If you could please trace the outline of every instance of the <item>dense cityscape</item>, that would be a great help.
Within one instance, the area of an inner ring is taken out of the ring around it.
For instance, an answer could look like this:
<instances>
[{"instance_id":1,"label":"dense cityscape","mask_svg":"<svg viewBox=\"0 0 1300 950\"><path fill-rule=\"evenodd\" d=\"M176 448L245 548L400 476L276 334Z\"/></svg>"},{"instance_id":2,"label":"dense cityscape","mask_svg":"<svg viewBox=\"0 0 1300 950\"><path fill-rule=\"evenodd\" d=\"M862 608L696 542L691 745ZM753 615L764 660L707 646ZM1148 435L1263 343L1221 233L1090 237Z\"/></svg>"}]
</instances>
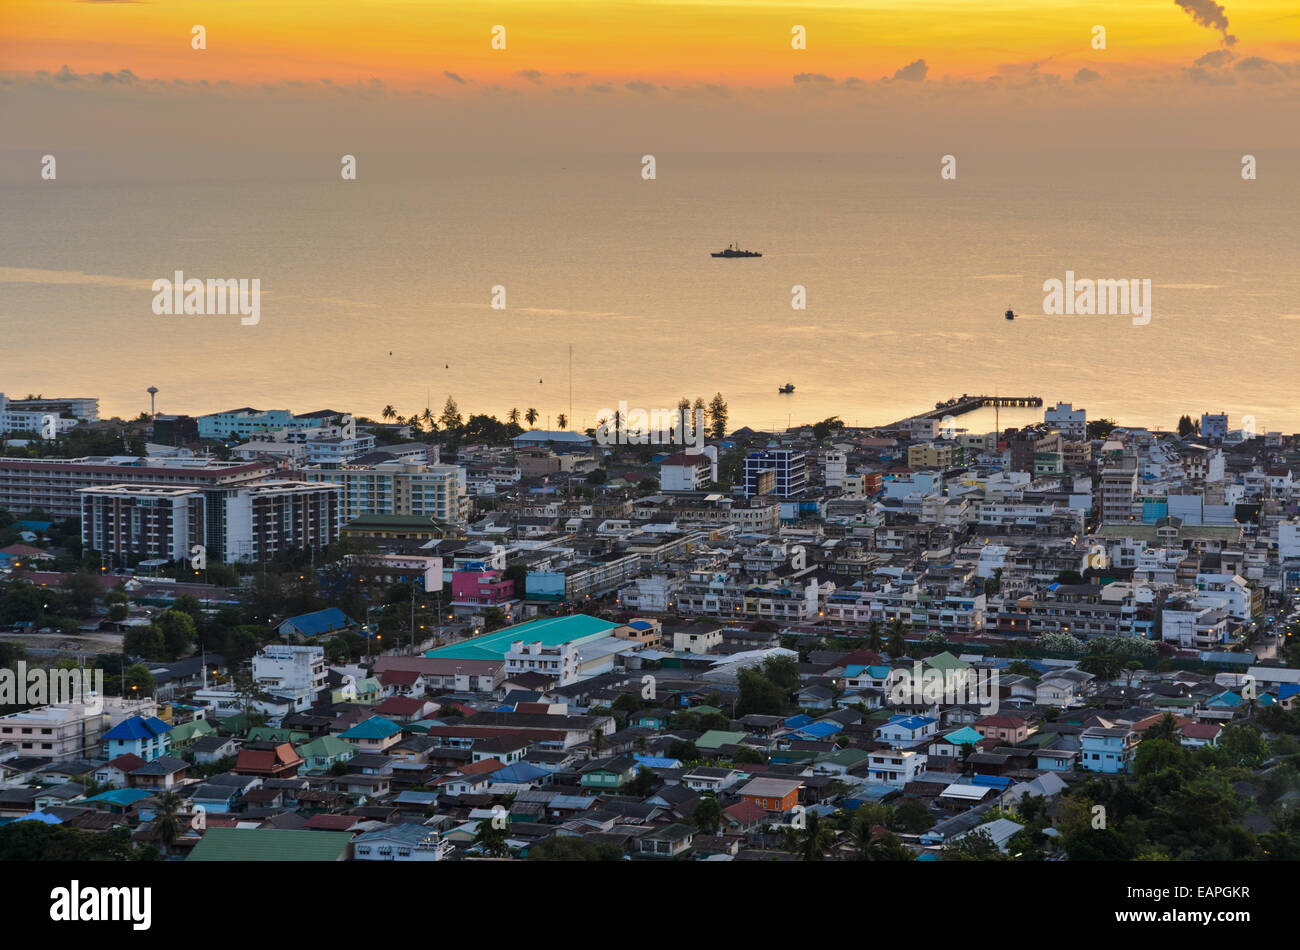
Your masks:
<instances>
[{"instance_id":1,"label":"dense cityscape","mask_svg":"<svg viewBox=\"0 0 1300 950\"><path fill-rule=\"evenodd\" d=\"M955 396L895 424L851 428L835 417L769 432L731 426L723 393L648 412L616 403L588 430L537 428L538 410L464 414L454 400L405 416L389 405L374 419L337 407L302 412L244 407L197 415L161 412L152 407L133 419L101 419L97 397L0 396L0 703L0 859L144 861L1129 861L1289 860L1300 856L1300 642L1293 641L1300 600L1300 440L1199 406L1157 431L1034 397ZM961 427L965 414L987 406L1041 409L1042 422L978 433Z\"/></svg>"}]
</instances>

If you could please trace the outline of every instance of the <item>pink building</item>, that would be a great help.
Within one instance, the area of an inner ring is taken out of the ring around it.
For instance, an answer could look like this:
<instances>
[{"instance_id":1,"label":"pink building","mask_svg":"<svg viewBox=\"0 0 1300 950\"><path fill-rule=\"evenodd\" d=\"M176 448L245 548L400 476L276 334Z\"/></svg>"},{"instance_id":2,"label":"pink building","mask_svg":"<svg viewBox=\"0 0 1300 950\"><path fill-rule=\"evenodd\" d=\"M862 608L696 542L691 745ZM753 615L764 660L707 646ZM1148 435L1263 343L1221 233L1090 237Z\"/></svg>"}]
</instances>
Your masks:
<instances>
[{"instance_id":1,"label":"pink building","mask_svg":"<svg viewBox=\"0 0 1300 950\"><path fill-rule=\"evenodd\" d=\"M487 570L485 571L455 571L452 576L452 586L453 604L460 605L496 606L514 599L514 581L504 578L501 571Z\"/></svg>"}]
</instances>

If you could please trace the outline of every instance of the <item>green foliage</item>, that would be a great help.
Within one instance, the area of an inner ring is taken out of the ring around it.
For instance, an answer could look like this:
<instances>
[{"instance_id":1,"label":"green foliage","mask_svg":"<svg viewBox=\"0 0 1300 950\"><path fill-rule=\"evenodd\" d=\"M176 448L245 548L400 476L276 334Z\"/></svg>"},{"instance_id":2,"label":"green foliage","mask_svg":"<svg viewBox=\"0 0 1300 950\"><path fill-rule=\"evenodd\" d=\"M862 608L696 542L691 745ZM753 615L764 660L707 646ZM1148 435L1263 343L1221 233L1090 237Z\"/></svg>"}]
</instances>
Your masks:
<instances>
[{"instance_id":1,"label":"green foliage","mask_svg":"<svg viewBox=\"0 0 1300 950\"><path fill-rule=\"evenodd\" d=\"M624 857L623 851L615 845L607 843L594 843L579 837L564 837L552 836L535 843L528 852L528 861L617 861Z\"/></svg>"}]
</instances>

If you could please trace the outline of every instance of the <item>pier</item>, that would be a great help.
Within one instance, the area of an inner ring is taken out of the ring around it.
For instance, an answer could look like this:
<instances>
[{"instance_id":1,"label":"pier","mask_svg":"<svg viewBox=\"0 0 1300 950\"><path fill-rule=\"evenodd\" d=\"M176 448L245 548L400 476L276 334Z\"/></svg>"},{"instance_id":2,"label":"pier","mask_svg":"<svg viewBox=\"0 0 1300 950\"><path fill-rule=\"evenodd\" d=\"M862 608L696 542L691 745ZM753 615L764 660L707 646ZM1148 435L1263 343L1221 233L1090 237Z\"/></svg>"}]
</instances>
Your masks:
<instances>
[{"instance_id":1,"label":"pier","mask_svg":"<svg viewBox=\"0 0 1300 950\"><path fill-rule=\"evenodd\" d=\"M986 407L1039 408L1043 406L1043 398L1039 396L1022 396L976 395L962 394L962 395L937 404L934 410L917 414L898 421L885 429L897 429L916 419L941 419L948 415L954 417Z\"/></svg>"}]
</instances>

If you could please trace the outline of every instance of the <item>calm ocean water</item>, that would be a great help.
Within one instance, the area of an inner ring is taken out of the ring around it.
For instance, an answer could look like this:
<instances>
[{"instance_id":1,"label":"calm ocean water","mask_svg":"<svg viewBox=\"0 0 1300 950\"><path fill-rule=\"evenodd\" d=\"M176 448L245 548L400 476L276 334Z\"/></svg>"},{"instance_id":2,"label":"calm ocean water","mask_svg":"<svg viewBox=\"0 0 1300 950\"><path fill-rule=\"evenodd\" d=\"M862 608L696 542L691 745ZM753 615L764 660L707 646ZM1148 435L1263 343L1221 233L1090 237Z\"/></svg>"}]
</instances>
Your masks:
<instances>
[{"instance_id":1,"label":"calm ocean water","mask_svg":"<svg viewBox=\"0 0 1300 950\"><path fill-rule=\"evenodd\" d=\"M1241 181L1238 155L1202 154L960 155L956 181L940 180L938 155L657 155L657 180L641 180L639 155L360 155L356 182L340 181L336 155L284 156L199 167L177 159L148 172L125 156L61 157L59 181L0 184L0 392L100 396L105 414L133 415L148 408L147 386L159 386L158 411L199 413L241 406L345 409L375 415L389 402L404 416L454 396L463 412L537 408L543 425L571 409L573 424L593 425L598 411L620 402L650 410L722 391L735 424L769 427L839 415L849 423L885 423L962 392L1039 395L1132 423L1170 426L1186 411L1253 415L1260 429L1300 430L1300 269L1300 164L1295 155L1260 156L1260 179ZM242 327L237 316L155 316L151 283L178 270L188 277L261 279L261 323ZM1078 277L1152 280L1152 322L1134 327L1129 316L1044 316L1042 281ZM764 252L760 260L716 260L708 255L732 242ZM992 428L992 411L963 418L970 429ZM507 310L490 308L493 285L505 286ZM792 286L806 287L807 309L791 309ZM1037 416L1003 412L1004 424Z\"/></svg>"}]
</instances>

